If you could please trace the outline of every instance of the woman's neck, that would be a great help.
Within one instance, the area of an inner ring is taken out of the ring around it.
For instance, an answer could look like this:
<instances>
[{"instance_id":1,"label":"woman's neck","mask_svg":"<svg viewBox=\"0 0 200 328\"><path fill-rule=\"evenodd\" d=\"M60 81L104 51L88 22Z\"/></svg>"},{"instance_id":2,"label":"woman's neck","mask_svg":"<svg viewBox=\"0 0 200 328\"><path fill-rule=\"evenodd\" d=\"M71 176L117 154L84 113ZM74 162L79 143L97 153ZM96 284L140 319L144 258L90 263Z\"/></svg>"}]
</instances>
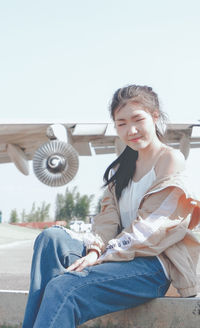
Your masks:
<instances>
[{"instance_id":1,"label":"woman's neck","mask_svg":"<svg viewBox=\"0 0 200 328\"><path fill-rule=\"evenodd\" d=\"M163 147L165 147L165 145L158 139L156 142L152 143L147 147L138 151L138 155L137 164L142 163L146 163L150 161L155 157L156 157Z\"/></svg>"}]
</instances>

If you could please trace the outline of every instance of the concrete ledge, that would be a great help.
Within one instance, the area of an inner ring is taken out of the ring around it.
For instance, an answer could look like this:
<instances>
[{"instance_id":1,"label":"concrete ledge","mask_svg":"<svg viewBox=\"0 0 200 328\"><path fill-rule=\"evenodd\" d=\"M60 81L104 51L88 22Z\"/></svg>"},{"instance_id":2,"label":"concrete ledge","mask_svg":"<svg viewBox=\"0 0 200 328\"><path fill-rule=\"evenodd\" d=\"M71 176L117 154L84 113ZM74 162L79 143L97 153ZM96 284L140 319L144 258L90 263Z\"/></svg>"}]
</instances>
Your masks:
<instances>
[{"instance_id":1,"label":"concrete ledge","mask_svg":"<svg viewBox=\"0 0 200 328\"><path fill-rule=\"evenodd\" d=\"M163 298L158 298L151 301L147 303L132 309L121 311L103 316L92 320L87 322L87 327L116 328L199 328L200 324L200 297L190 298L172 298L167 297ZM79 327L84 327L84 324Z\"/></svg>"},{"instance_id":2,"label":"concrete ledge","mask_svg":"<svg viewBox=\"0 0 200 328\"><path fill-rule=\"evenodd\" d=\"M198 297L192 298L176 298L168 297L155 299L136 308L122 311L103 316L92 320L78 327L91 327L108 328L106 327L125 328L198 328L200 324L200 294ZM27 300L28 292L26 291L14 291L0 290L0 328L4 325L10 327L21 327L21 325L23 318L25 306Z\"/></svg>"},{"instance_id":3,"label":"concrete ledge","mask_svg":"<svg viewBox=\"0 0 200 328\"><path fill-rule=\"evenodd\" d=\"M11 327L21 327L22 322L26 303L27 301L28 291L24 291L4 290L0 290L0 327L4 325Z\"/></svg>"}]
</instances>

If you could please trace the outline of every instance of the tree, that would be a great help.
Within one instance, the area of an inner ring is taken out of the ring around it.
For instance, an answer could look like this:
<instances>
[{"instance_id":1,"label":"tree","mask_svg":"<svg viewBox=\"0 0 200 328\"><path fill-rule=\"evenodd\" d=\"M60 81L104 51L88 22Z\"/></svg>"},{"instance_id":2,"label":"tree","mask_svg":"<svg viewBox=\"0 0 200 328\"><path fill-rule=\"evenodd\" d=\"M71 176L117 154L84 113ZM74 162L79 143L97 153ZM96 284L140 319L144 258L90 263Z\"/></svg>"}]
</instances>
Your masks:
<instances>
[{"instance_id":1,"label":"tree","mask_svg":"<svg viewBox=\"0 0 200 328\"><path fill-rule=\"evenodd\" d=\"M56 212L55 214L56 220L67 220L65 221L71 220L74 215L74 205L75 189L71 190L73 191L71 193L67 187L64 195L60 194L57 194L56 199Z\"/></svg>"},{"instance_id":2,"label":"tree","mask_svg":"<svg viewBox=\"0 0 200 328\"><path fill-rule=\"evenodd\" d=\"M89 213L90 205L94 197L93 195L89 196L85 195L81 196L80 195L79 193L76 198L76 204L74 209L74 213L77 218L82 218L84 221L86 218L86 217Z\"/></svg>"},{"instance_id":3,"label":"tree","mask_svg":"<svg viewBox=\"0 0 200 328\"><path fill-rule=\"evenodd\" d=\"M64 216L64 212L65 200L64 196L61 194L57 194L56 199L56 209L55 214L56 220L62 220Z\"/></svg>"},{"instance_id":4,"label":"tree","mask_svg":"<svg viewBox=\"0 0 200 328\"><path fill-rule=\"evenodd\" d=\"M79 192L77 191L77 187L75 187L70 191L67 187L64 195L60 194L57 194L56 201L56 210L55 217L56 215L56 220L64 220L68 221L72 219L74 217L80 218L84 220L89 213L90 206L93 198L95 196L91 195L89 196L85 195L81 196Z\"/></svg>"},{"instance_id":5,"label":"tree","mask_svg":"<svg viewBox=\"0 0 200 328\"><path fill-rule=\"evenodd\" d=\"M74 215L74 211L75 203L74 201L75 197L75 189L77 188L73 188L72 192L69 191L67 187L66 189L65 196L64 202L65 201L64 207L63 210L63 214L65 215L66 219L70 220L72 219Z\"/></svg>"},{"instance_id":6,"label":"tree","mask_svg":"<svg viewBox=\"0 0 200 328\"><path fill-rule=\"evenodd\" d=\"M50 204L47 204L43 201L41 206L37 206L37 209L35 203L36 202L33 202L31 210L29 214L26 214L26 221L31 222L43 222L49 219L49 216Z\"/></svg>"},{"instance_id":7,"label":"tree","mask_svg":"<svg viewBox=\"0 0 200 328\"><path fill-rule=\"evenodd\" d=\"M25 209L23 209L21 215L21 220L22 222L26 222L27 217Z\"/></svg>"},{"instance_id":8,"label":"tree","mask_svg":"<svg viewBox=\"0 0 200 328\"><path fill-rule=\"evenodd\" d=\"M37 209L38 221L42 221L43 222L48 219L49 219L50 215L49 214L50 206L51 206L50 204L46 204L45 201L43 201L41 207L38 207Z\"/></svg>"},{"instance_id":9,"label":"tree","mask_svg":"<svg viewBox=\"0 0 200 328\"><path fill-rule=\"evenodd\" d=\"M14 223L18 222L18 215L16 209L14 209L11 211L10 218L10 223Z\"/></svg>"}]
</instances>

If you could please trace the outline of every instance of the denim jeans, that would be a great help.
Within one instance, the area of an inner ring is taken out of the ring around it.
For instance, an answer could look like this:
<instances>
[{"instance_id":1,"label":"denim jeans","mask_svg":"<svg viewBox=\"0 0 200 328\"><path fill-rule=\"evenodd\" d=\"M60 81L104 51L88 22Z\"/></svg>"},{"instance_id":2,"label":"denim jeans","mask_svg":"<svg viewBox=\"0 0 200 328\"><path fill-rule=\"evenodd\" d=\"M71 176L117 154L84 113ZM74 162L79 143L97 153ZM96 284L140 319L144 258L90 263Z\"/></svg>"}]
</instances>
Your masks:
<instances>
[{"instance_id":1,"label":"denim jeans","mask_svg":"<svg viewBox=\"0 0 200 328\"><path fill-rule=\"evenodd\" d=\"M85 268L82 272L66 272L66 268L77 259L85 255L85 247L82 241L72 238L64 229L57 227L53 227L43 231L37 238L35 242L34 249L31 272L31 281L29 294L22 328L72 328L93 318L112 312L137 306L154 298L164 296L170 284L157 257L138 257L131 261L123 262L109 262Z\"/></svg>"}]
</instances>

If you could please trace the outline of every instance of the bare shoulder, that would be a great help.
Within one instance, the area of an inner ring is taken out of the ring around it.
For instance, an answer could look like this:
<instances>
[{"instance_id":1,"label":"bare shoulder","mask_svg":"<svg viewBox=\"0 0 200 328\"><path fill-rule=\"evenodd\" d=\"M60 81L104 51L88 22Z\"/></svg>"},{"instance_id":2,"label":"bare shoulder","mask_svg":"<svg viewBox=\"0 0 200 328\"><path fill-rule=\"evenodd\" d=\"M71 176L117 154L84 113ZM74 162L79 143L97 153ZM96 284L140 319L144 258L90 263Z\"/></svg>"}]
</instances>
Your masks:
<instances>
[{"instance_id":1,"label":"bare shoulder","mask_svg":"<svg viewBox=\"0 0 200 328\"><path fill-rule=\"evenodd\" d=\"M170 147L167 147L166 149L160 157L160 162L163 163L166 161L169 161L169 165L171 162L172 164L185 167L185 160L184 156L181 151Z\"/></svg>"},{"instance_id":2,"label":"bare shoulder","mask_svg":"<svg viewBox=\"0 0 200 328\"><path fill-rule=\"evenodd\" d=\"M174 149L170 147L167 147L160 157L155 167L156 175L159 177L174 174L183 171L185 168L185 159L183 154L178 150Z\"/></svg>"}]
</instances>

